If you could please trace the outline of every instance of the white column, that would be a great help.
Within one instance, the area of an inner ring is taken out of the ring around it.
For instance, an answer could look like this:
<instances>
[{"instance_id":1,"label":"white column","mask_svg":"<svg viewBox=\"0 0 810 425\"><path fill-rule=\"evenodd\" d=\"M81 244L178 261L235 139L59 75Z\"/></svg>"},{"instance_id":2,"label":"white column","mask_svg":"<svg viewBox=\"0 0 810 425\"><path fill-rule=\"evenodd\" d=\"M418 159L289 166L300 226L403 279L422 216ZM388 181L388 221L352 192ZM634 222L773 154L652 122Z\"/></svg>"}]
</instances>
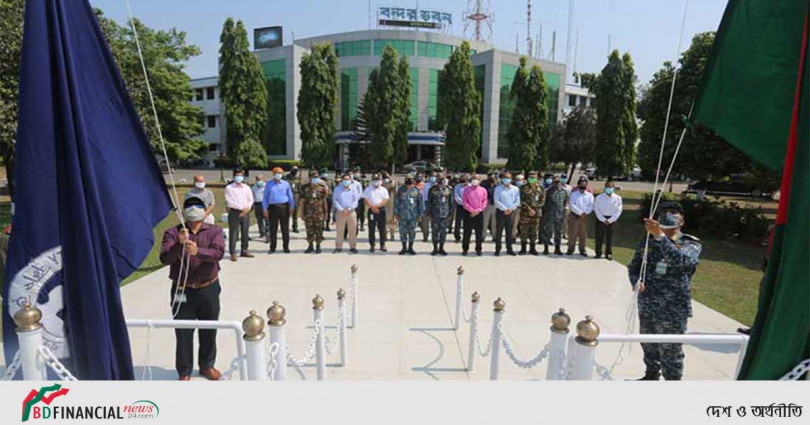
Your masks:
<instances>
[{"instance_id":1,"label":"white column","mask_svg":"<svg viewBox=\"0 0 810 425\"><path fill-rule=\"evenodd\" d=\"M499 354L501 342L500 324L504 313L505 303L499 296L494 303L494 312L492 332L492 341L490 371L490 380L497 380L498 378Z\"/></svg>"},{"instance_id":2,"label":"white column","mask_svg":"<svg viewBox=\"0 0 810 425\"><path fill-rule=\"evenodd\" d=\"M551 337L549 344L549 351L546 380L561 380L565 368L566 348L569 331L570 317L566 314L564 309L560 308L558 312L552 315Z\"/></svg>"},{"instance_id":3,"label":"white column","mask_svg":"<svg viewBox=\"0 0 810 425\"><path fill-rule=\"evenodd\" d=\"M460 265L457 270L457 290L455 304L455 313L454 330L459 330L462 313L462 304L464 275L465 269Z\"/></svg>"},{"instance_id":4,"label":"white column","mask_svg":"<svg viewBox=\"0 0 810 425\"><path fill-rule=\"evenodd\" d=\"M317 294L313 300L314 325L317 333L316 340L316 366L317 380L321 381L325 379L325 343L324 334L325 328L323 320L324 299Z\"/></svg>"},{"instance_id":5,"label":"white column","mask_svg":"<svg viewBox=\"0 0 810 425\"><path fill-rule=\"evenodd\" d=\"M467 372L475 372L476 345L476 341L475 336L478 331L477 326L477 320L475 319L478 315L480 295L476 292L472 293L471 310L471 314L469 338L468 357Z\"/></svg>"},{"instance_id":6,"label":"white column","mask_svg":"<svg viewBox=\"0 0 810 425\"><path fill-rule=\"evenodd\" d=\"M351 267L351 287L353 300L352 305L352 322L350 328L355 329L357 324L357 318L359 307L359 283L357 275L358 268L354 263Z\"/></svg>"},{"instance_id":7,"label":"white column","mask_svg":"<svg viewBox=\"0 0 810 425\"><path fill-rule=\"evenodd\" d=\"M42 315L41 311L36 307L26 303L23 308L14 314L13 319L16 325L16 333L18 337L22 375L24 380L33 380L42 381L47 379L47 373L45 361L38 353L38 349L43 346L42 329L40 322Z\"/></svg>"},{"instance_id":8,"label":"white column","mask_svg":"<svg viewBox=\"0 0 810 425\"><path fill-rule=\"evenodd\" d=\"M274 301L272 306L267 310L268 322L268 327L270 335L270 344L277 343L279 347L275 358L276 367L273 376L273 380L279 381L283 381L287 379L286 370L287 372L287 349L284 325L286 324L286 311L284 307L279 305L278 301Z\"/></svg>"},{"instance_id":9,"label":"white column","mask_svg":"<svg viewBox=\"0 0 810 425\"><path fill-rule=\"evenodd\" d=\"M339 314L340 318L339 329L338 328L340 343L339 349L340 351L340 363L341 367L346 367L348 356L347 326L346 319L347 321L345 306L345 298L346 292L340 288L337 294L338 298Z\"/></svg>"},{"instance_id":10,"label":"white column","mask_svg":"<svg viewBox=\"0 0 810 425\"><path fill-rule=\"evenodd\" d=\"M577 336L575 339L574 350L576 350L573 367L572 376L572 380L591 380L594 368L595 352L598 343L597 339L601 329L589 314L585 319L577 324Z\"/></svg>"},{"instance_id":11,"label":"white column","mask_svg":"<svg viewBox=\"0 0 810 425\"><path fill-rule=\"evenodd\" d=\"M263 321L257 314L256 310L251 310L248 317L243 320L242 324L242 328L244 332L243 338L245 345L246 352L245 353L246 359L245 363L247 367L247 379L253 381L266 381L268 372L267 367L267 349L264 329L265 325Z\"/></svg>"}]
</instances>

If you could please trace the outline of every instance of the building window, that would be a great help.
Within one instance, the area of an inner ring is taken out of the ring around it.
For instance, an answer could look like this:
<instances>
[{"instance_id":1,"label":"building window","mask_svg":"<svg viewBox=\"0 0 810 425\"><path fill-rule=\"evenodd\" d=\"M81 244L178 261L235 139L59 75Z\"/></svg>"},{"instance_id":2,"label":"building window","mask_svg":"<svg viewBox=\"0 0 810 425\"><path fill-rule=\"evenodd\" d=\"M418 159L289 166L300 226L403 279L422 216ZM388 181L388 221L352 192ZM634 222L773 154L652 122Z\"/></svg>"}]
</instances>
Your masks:
<instances>
[{"instance_id":1,"label":"building window","mask_svg":"<svg viewBox=\"0 0 810 425\"><path fill-rule=\"evenodd\" d=\"M208 151L210 152L214 152L218 151L218 145L213 143L208 145Z\"/></svg>"},{"instance_id":2,"label":"building window","mask_svg":"<svg viewBox=\"0 0 810 425\"><path fill-rule=\"evenodd\" d=\"M287 101L286 92L286 59L279 59L260 63L263 69L268 97L267 111L268 117L266 124L265 129L262 133L262 144L269 155L287 155L286 117L287 113L286 105Z\"/></svg>"},{"instance_id":3,"label":"building window","mask_svg":"<svg viewBox=\"0 0 810 425\"><path fill-rule=\"evenodd\" d=\"M200 88L195 90L196 98L197 101L201 101L205 99L203 97L204 93L204 92L202 88Z\"/></svg>"},{"instance_id":4,"label":"building window","mask_svg":"<svg viewBox=\"0 0 810 425\"><path fill-rule=\"evenodd\" d=\"M208 115L210 116L207 116L207 127L210 128L215 128L216 126L216 116L212 115Z\"/></svg>"},{"instance_id":5,"label":"building window","mask_svg":"<svg viewBox=\"0 0 810 425\"><path fill-rule=\"evenodd\" d=\"M440 130L438 123L437 110L438 112L438 78L439 70L431 69L429 71L429 82L428 87L429 91L428 102L428 130L435 131Z\"/></svg>"},{"instance_id":6,"label":"building window","mask_svg":"<svg viewBox=\"0 0 810 425\"><path fill-rule=\"evenodd\" d=\"M334 44L337 57L358 56L367 56L371 55L371 40L362 40L360 41L340 42Z\"/></svg>"},{"instance_id":7,"label":"building window","mask_svg":"<svg viewBox=\"0 0 810 425\"><path fill-rule=\"evenodd\" d=\"M440 58L445 59L449 58L453 51L453 46L445 44L436 43L430 42L418 41L418 55L424 57Z\"/></svg>"},{"instance_id":8,"label":"building window","mask_svg":"<svg viewBox=\"0 0 810 425\"><path fill-rule=\"evenodd\" d=\"M568 95L568 106L570 107L574 107L576 106L576 102L577 96L573 95Z\"/></svg>"},{"instance_id":9,"label":"building window","mask_svg":"<svg viewBox=\"0 0 810 425\"><path fill-rule=\"evenodd\" d=\"M358 99L357 80L357 68L345 68L340 70L341 76L340 85L340 108L341 130L347 131L356 129L357 108Z\"/></svg>"},{"instance_id":10,"label":"building window","mask_svg":"<svg viewBox=\"0 0 810 425\"><path fill-rule=\"evenodd\" d=\"M374 55L380 56L385 46L390 44L400 55L410 56L414 56L415 50L415 44L413 40L403 40L381 39L377 39L374 43Z\"/></svg>"},{"instance_id":11,"label":"building window","mask_svg":"<svg viewBox=\"0 0 810 425\"><path fill-rule=\"evenodd\" d=\"M209 87L205 90L207 91L206 95L207 94L206 98L209 100L213 100L215 97L215 88L213 87Z\"/></svg>"}]
</instances>

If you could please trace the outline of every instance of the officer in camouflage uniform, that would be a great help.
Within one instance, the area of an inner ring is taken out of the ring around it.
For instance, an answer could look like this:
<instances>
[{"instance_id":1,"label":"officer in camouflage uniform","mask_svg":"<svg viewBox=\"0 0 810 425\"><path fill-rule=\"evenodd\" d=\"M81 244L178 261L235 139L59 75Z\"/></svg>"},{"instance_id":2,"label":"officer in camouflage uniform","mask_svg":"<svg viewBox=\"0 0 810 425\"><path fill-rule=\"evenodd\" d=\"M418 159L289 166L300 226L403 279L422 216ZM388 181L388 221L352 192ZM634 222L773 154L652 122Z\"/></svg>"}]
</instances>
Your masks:
<instances>
[{"instance_id":1,"label":"officer in camouflage uniform","mask_svg":"<svg viewBox=\"0 0 810 425\"><path fill-rule=\"evenodd\" d=\"M542 209L545 203L545 192L540 186L537 181L537 172L529 172L528 183L521 186L520 191L521 204L520 211L520 229L521 249L518 255L526 255L527 251L527 244L530 244L530 253L533 255L540 255L536 248L536 243L539 233L542 214Z\"/></svg>"},{"instance_id":2,"label":"officer in camouflage uniform","mask_svg":"<svg viewBox=\"0 0 810 425\"><path fill-rule=\"evenodd\" d=\"M405 185L398 189L395 199L394 212L398 222L402 248L398 255L410 254L415 256L416 252L412 249L416 236L416 226L421 217L424 213L424 202L419 189L415 186L413 177L409 175L405 181Z\"/></svg>"},{"instance_id":3,"label":"officer in camouflage uniform","mask_svg":"<svg viewBox=\"0 0 810 425\"><path fill-rule=\"evenodd\" d=\"M649 243L647 256L646 277L642 275L641 269L644 252L645 240L641 241L628 267L629 280L634 290L639 290L638 299L638 309L641 334L682 334L686 332L688 318L692 315L690 290L691 280L697 266L702 247L698 238L679 232L684 223L682 206L674 202L665 202L660 205L658 220L645 219L645 226L648 233ZM641 343L647 373L639 380L658 380L662 373L666 380L678 380L682 379L684 355L681 344L661 344Z\"/></svg>"},{"instance_id":4,"label":"officer in camouflage uniform","mask_svg":"<svg viewBox=\"0 0 810 425\"><path fill-rule=\"evenodd\" d=\"M301 178L298 174L299 170L297 166L293 166L285 178L289 184L293 195L295 208L291 212L292 226L292 230L295 234L299 232L298 227L299 204L300 200Z\"/></svg>"},{"instance_id":5,"label":"officer in camouflage uniform","mask_svg":"<svg viewBox=\"0 0 810 425\"><path fill-rule=\"evenodd\" d=\"M303 210L308 247L305 253L310 253L312 252L321 253L321 243L323 240L324 223L328 216L328 207L327 200L329 197L329 189L321 180L316 169L309 172L310 181L301 187L300 192L301 209ZM313 250L313 243L316 245Z\"/></svg>"},{"instance_id":6,"label":"officer in camouflage uniform","mask_svg":"<svg viewBox=\"0 0 810 425\"><path fill-rule=\"evenodd\" d=\"M448 179L444 176L439 176L437 182L430 188L427 199L426 214L430 216L431 229L432 233L433 250L430 255L438 255L447 256L444 246L454 207L453 190L448 184Z\"/></svg>"},{"instance_id":7,"label":"officer in camouflage uniform","mask_svg":"<svg viewBox=\"0 0 810 425\"><path fill-rule=\"evenodd\" d=\"M544 256L549 254L548 248L551 243L553 237L556 255L563 255L560 247L564 221L569 197L568 192L563 188L559 176L554 176L551 184L546 191L546 198L543 210L543 224L540 236L544 244Z\"/></svg>"}]
</instances>

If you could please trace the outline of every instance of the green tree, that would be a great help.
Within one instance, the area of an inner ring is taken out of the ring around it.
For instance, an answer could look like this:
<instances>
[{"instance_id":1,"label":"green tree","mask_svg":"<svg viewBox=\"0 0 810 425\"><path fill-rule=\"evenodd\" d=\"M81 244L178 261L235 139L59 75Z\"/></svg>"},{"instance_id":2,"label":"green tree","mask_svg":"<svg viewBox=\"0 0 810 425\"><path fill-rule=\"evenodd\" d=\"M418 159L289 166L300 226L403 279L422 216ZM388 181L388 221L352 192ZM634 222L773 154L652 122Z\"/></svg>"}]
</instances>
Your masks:
<instances>
[{"instance_id":1,"label":"green tree","mask_svg":"<svg viewBox=\"0 0 810 425\"><path fill-rule=\"evenodd\" d=\"M440 112L439 119L439 125L445 129L445 165L452 169L476 170L480 143L481 126L480 115L480 93L476 90L474 72L470 59L470 48L468 42L462 42L461 46L452 53L449 61L439 74L439 89L438 108Z\"/></svg>"},{"instance_id":2,"label":"green tree","mask_svg":"<svg viewBox=\"0 0 810 425\"><path fill-rule=\"evenodd\" d=\"M635 144L638 132L635 120L635 75L631 58L628 53L621 57L615 49L608 57L608 62L599 75L585 74L580 76L583 85L596 95L597 132L597 141L595 151L595 161L599 174L610 177L628 173L634 164L635 156Z\"/></svg>"},{"instance_id":3,"label":"green tree","mask_svg":"<svg viewBox=\"0 0 810 425\"><path fill-rule=\"evenodd\" d=\"M241 20L234 23L233 18L228 18L224 24L220 39L219 62L219 83L221 98L225 111L225 118L227 127L226 140L228 154L233 158L239 144L251 140L256 141L260 140L267 120L267 90L262 68L258 60L250 51L247 33Z\"/></svg>"},{"instance_id":4,"label":"green tree","mask_svg":"<svg viewBox=\"0 0 810 425\"><path fill-rule=\"evenodd\" d=\"M24 0L0 0L0 48L0 154L3 158L9 183L10 194L13 198L13 180L14 150L17 127L18 95L18 83L21 54L24 13Z\"/></svg>"},{"instance_id":5,"label":"green tree","mask_svg":"<svg viewBox=\"0 0 810 425\"><path fill-rule=\"evenodd\" d=\"M247 139L237 145L232 155L235 167L245 170L267 168L267 154L264 148L258 140L252 139Z\"/></svg>"},{"instance_id":6,"label":"green tree","mask_svg":"<svg viewBox=\"0 0 810 425\"><path fill-rule=\"evenodd\" d=\"M733 173L740 173L752 170L752 161L743 153L710 130L704 127L696 127L687 131L673 167L673 175L684 175L698 179L722 179ZM684 127L684 119L690 111L700 85L704 69L708 60L714 39L714 32L705 32L694 35L689 48L681 54L667 131L662 164L662 180L673 156L676 146ZM655 73L639 102L638 115L642 121L638 151L638 159L640 167L653 176L658 164L672 82L676 69L670 62L665 62L660 70Z\"/></svg>"},{"instance_id":7,"label":"green tree","mask_svg":"<svg viewBox=\"0 0 810 425\"><path fill-rule=\"evenodd\" d=\"M551 139L549 153L551 161L565 163L568 176L573 175L575 166L578 162L585 163L593 161L594 149L596 142L596 115L593 109L580 105L573 109L554 130Z\"/></svg>"},{"instance_id":8,"label":"green tree","mask_svg":"<svg viewBox=\"0 0 810 425\"><path fill-rule=\"evenodd\" d=\"M542 71L538 65L528 67L526 57L521 57L519 66L511 87L511 95L515 102L515 108L507 134L509 144L507 168L518 170L528 170L536 167L541 168L547 163L548 147L548 109L546 101L548 96L548 91Z\"/></svg>"},{"instance_id":9,"label":"green tree","mask_svg":"<svg viewBox=\"0 0 810 425\"><path fill-rule=\"evenodd\" d=\"M398 111L399 120L398 131L394 141L394 148L393 163L401 165L407 161L408 155L408 132L415 129L412 128L410 103L412 91L409 64L407 57L403 55L400 60L398 66L398 85L399 89L398 98L399 102Z\"/></svg>"},{"instance_id":10,"label":"green tree","mask_svg":"<svg viewBox=\"0 0 810 425\"><path fill-rule=\"evenodd\" d=\"M357 111L354 129L352 130L353 138L356 144L354 149L350 151L350 163L360 165L364 170L371 166L369 156L368 145L371 139L371 134L368 125L371 112L366 105L366 101L368 97L368 90L365 95L358 101Z\"/></svg>"},{"instance_id":11,"label":"green tree","mask_svg":"<svg viewBox=\"0 0 810 425\"><path fill-rule=\"evenodd\" d=\"M373 107L373 119L369 123L371 135L371 142L369 146L370 161L374 164L393 164L395 159L395 144L402 131L402 119L403 115L401 94L403 90L400 80L400 73L398 67L398 52L390 45L386 45L383 50L379 68L372 70L369 80L367 103L367 108Z\"/></svg>"},{"instance_id":12,"label":"green tree","mask_svg":"<svg viewBox=\"0 0 810 425\"><path fill-rule=\"evenodd\" d=\"M306 166L320 168L327 167L332 164L332 157L336 136L336 110L338 102L338 61L331 43L317 43L312 46L310 53L304 55L300 63L301 84L297 104L297 115L301 133L302 144L301 159Z\"/></svg>"},{"instance_id":13,"label":"green tree","mask_svg":"<svg viewBox=\"0 0 810 425\"><path fill-rule=\"evenodd\" d=\"M188 60L200 54L200 48L186 43L186 33L173 28L167 31L151 29L135 18L133 22L137 31L144 62L153 94L159 123L170 161L186 162L200 158L207 145L199 138L203 131L203 111L189 103L192 93L189 76L184 72ZM96 9L96 14L134 105L155 152L162 154L158 132L134 35L130 25L120 25L110 18L106 18L100 10Z\"/></svg>"}]
</instances>

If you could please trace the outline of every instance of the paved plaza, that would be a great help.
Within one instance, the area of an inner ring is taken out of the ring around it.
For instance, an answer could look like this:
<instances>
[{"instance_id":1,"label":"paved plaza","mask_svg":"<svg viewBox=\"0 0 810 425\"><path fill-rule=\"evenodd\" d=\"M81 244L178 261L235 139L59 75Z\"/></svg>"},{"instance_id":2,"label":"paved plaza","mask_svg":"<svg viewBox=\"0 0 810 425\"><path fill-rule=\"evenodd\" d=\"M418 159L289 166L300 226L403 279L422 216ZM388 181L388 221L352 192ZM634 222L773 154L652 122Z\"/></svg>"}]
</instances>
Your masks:
<instances>
[{"instance_id":1,"label":"paved plaza","mask_svg":"<svg viewBox=\"0 0 810 425\"><path fill-rule=\"evenodd\" d=\"M222 260L221 320L241 321L254 308L263 316L274 299L287 308L287 337L293 355L300 358L307 349L313 323L312 300L316 293L324 296L327 333L334 338L337 313L336 291L350 288L350 265L357 264L359 284L358 326L348 330L348 366L337 368L338 354L328 356L328 380L487 380L489 375L489 358L476 358L476 372L465 372L468 344L468 323L458 331L452 331L458 266L465 267L465 304L468 308L470 294L476 290L482 295L480 322L482 344L486 344L491 328L493 299L501 296L506 302L504 329L519 358L528 359L537 354L550 339L550 316L562 306L572 317L571 329L589 313L599 324L603 333L625 333L627 308L632 296L624 265L602 259L558 256L494 256L492 242L485 243L484 257L460 255L460 244L449 243L449 257L430 257L430 244L419 242L415 247L420 256L398 256L399 242L389 243L390 253L369 253L364 234L359 243L360 254L332 254L334 231L326 232L325 252L319 255L305 254L304 233L292 233L291 254L267 254L267 244L257 241L254 225L252 248L255 258L240 258L238 262ZM128 319L163 319L170 318L168 269L161 269L122 288L124 311ZM144 364L151 364L152 379L174 379L174 332L167 329L146 330L131 329L133 357L139 379L145 374ZM730 380L738 358L736 346L686 346L685 380ZM693 301L694 316L689 322L689 333L731 333L742 324ZM545 379L545 362L530 370L519 369L502 353L500 359L500 379L521 380ZM636 343L612 373L616 379L639 377L643 372L640 347ZM219 331L217 368L226 370L236 353L233 332ZM597 363L608 366L614 362L619 344L603 343L597 347ZM308 380L316 377L312 366L302 368ZM290 368L288 379L301 378Z\"/></svg>"}]
</instances>

